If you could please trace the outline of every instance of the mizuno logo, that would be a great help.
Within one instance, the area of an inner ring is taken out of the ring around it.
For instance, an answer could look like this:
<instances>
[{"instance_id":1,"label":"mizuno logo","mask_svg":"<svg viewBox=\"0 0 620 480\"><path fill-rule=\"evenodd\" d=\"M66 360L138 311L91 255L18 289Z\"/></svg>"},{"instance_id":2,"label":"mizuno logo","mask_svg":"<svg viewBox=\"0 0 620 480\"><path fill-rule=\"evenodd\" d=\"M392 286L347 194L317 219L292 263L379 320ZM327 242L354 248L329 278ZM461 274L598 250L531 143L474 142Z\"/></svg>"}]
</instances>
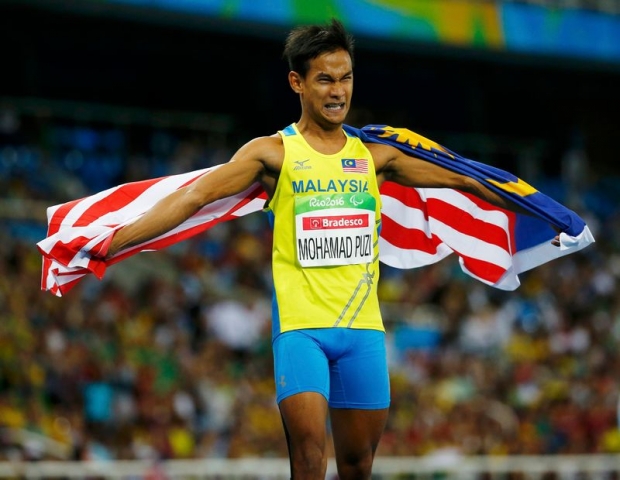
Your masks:
<instances>
[{"instance_id":1,"label":"mizuno logo","mask_svg":"<svg viewBox=\"0 0 620 480\"><path fill-rule=\"evenodd\" d=\"M297 165L292 169L295 170L307 170L312 169L312 167L308 165L309 166L304 165L311 159L306 159L304 160L299 160L292 162Z\"/></svg>"}]
</instances>

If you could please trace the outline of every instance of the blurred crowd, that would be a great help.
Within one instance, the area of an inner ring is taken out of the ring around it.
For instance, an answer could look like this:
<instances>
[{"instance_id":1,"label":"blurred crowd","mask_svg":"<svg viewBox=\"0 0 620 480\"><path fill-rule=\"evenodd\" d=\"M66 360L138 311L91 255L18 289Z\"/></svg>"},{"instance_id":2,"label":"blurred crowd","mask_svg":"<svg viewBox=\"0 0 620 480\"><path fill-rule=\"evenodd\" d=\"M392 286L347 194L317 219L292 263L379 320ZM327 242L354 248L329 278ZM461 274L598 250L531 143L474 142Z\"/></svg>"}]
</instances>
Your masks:
<instances>
[{"instance_id":1,"label":"blurred crowd","mask_svg":"<svg viewBox=\"0 0 620 480\"><path fill-rule=\"evenodd\" d=\"M270 339L270 231L262 212L227 222L181 244L156 253L143 253L110 268L102 282L88 277L62 299L40 290L41 257L34 245L46 234L42 211L16 218L10 214L11 205L33 199L51 205L90 194L120 183L201 168L226 161L235 146L219 137L187 131L86 125L47 118L26 118L4 110L0 115L0 200L3 204L0 233L0 460L58 458L49 445L65 447L67 459L186 459L191 458L286 457L287 449L275 400ZM620 453L619 407L620 379L620 197L616 178L595 178L580 150L566 152L562 177L536 179L535 187L576 209L588 222L597 242L583 251L551 262L522 275L522 286L514 292L499 291L467 277L453 258L422 269L402 270L383 267L380 291L388 337L392 392L391 415L377 455Z\"/></svg>"}]
</instances>

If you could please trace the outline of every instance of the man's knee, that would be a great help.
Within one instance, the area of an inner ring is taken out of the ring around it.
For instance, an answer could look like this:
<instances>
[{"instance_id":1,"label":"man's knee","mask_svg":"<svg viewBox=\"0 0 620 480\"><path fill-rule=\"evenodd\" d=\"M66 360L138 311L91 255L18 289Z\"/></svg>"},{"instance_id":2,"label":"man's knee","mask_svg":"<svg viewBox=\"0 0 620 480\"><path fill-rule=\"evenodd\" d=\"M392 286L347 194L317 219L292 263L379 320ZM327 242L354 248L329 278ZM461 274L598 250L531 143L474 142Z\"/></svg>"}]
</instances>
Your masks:
<instances>
[{"instance_id":1,"label":"man's knee","mask_svg":"<svg viewBox=\"0 0 620 480\"><path fill-rule=\"evenodd\" d=\"M374 452L370 449L363 452L350 453L343 455L338 458L337 465L339 477L341 480L350 479L361 479L370 478L371 474L374 457Z\"/></svg>"},{"instance_id":2,"label":"man's knee","mask_svg":"<svg viewBox=\"0 0 620 480\"><path fill-rule=\"evenodd\" d=\"M327 457L324 442L318 442L311 439L307 439L297 444L291 443L290 448L291 464L292 468L293 478L322 478L326 470L327 462Z\"/></svg>"}]
</instances>

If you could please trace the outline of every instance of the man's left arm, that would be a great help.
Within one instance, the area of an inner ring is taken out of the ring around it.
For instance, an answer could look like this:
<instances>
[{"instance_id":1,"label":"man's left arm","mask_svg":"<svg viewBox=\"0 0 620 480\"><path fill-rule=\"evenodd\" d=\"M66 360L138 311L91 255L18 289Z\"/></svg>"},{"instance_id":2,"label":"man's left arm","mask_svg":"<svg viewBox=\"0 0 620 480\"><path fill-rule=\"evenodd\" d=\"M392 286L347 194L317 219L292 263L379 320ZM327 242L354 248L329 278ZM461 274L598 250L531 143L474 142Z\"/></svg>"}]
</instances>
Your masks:
<instances>
[{"instance_id":1,"label":"man's left arm","mask_svg":"<svg viewBox=\"0 0 620 480\"><path fill-rule=\"evenodd\" d=\"M379 181L391 181L407 187L422 188L448 188L469 193L497 207L517 213L531 216L532 213L505 196L500 195L474 178L445 168L437 164L408 155L389 145L369 145L375 164ZM552 241L552 245L559 245L559 233Z\"/></svg>"}]
</instances>

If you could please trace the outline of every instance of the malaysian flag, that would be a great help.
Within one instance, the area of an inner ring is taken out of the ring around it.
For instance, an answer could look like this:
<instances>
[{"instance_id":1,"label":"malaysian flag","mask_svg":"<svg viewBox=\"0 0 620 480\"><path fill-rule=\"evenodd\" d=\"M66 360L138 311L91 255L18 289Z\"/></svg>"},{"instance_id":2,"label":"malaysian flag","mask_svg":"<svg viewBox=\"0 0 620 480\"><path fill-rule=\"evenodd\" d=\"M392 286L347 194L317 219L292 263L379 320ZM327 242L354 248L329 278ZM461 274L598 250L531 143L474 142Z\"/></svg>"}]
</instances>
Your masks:
<instances>
[{"instance_id":1,"label":"malaysian flag","mask_svg":"<svg viewBox=\"0 0 620 480\"><path fill-rule=\"evenodd\" d=\"M267 196L259 185L255 184L240 194L216 201L206 206L173 230L151 240L118 252L112 259L104 260L97 256L106 251L115 231L139 218L161 198L211 172L219 167L213 167L185 173L123 184L84 198L47 208L48 229L46 238L37 243L37 247L43 256L41 289L60 297L70 290L86 275L93 274L99 279L103 278L107 267L142 251L159 250L198 234L223 221L231 220L262 209Z\"/></svg>"},{"instance_id":2,"label":"malaysian flag","mask_svg":"<svg viewBox=\"0 0 620 480\"><path fill-rule=\"evenodd\" d=\"M450 189L418 189L387 182L380 187L383 205L380 244L380 260L387 265L404 269L421 267L437 262L453 253L458 255L462 271L486 284L502 290L515 290L520 284L518 274L549 261L582 249L595 241L584 221L575 213L509 173L462 157L411 131L383 126L368 126L360 130L345 126L347 133L361 138L365 141L391 144L413 156L437 163L445 167L474 177L499 194L509 198L531 212L531 216L507 211L491 205L474 196ZM161 198L217 168L212 168L139 182L127 183L85 198L48 208L48 235L36 245L43 256L41 289L58 296L66 294L87 274L102 278L107 267L142 251L161 249L200 233L219 223L262 210L267 196L257 182L244 192L209 204L173 230L142 244L120 251L112 258L104 261L99 256L106 251L115 231L140 217ZM550 224L561 230L559 248L550 244L556 233Z\"/></svg>"},{"instance_id":3,"label":"malaysian flag","mask_svg":"<svg viewBox=\"0 0 620 480\"><path fill-rule=\"evenodd\" d=\"M357 173L368 174L368 159L342 159L341 161L342 165L342 169L344 173Z\"/></svg>"}]
</instances>

